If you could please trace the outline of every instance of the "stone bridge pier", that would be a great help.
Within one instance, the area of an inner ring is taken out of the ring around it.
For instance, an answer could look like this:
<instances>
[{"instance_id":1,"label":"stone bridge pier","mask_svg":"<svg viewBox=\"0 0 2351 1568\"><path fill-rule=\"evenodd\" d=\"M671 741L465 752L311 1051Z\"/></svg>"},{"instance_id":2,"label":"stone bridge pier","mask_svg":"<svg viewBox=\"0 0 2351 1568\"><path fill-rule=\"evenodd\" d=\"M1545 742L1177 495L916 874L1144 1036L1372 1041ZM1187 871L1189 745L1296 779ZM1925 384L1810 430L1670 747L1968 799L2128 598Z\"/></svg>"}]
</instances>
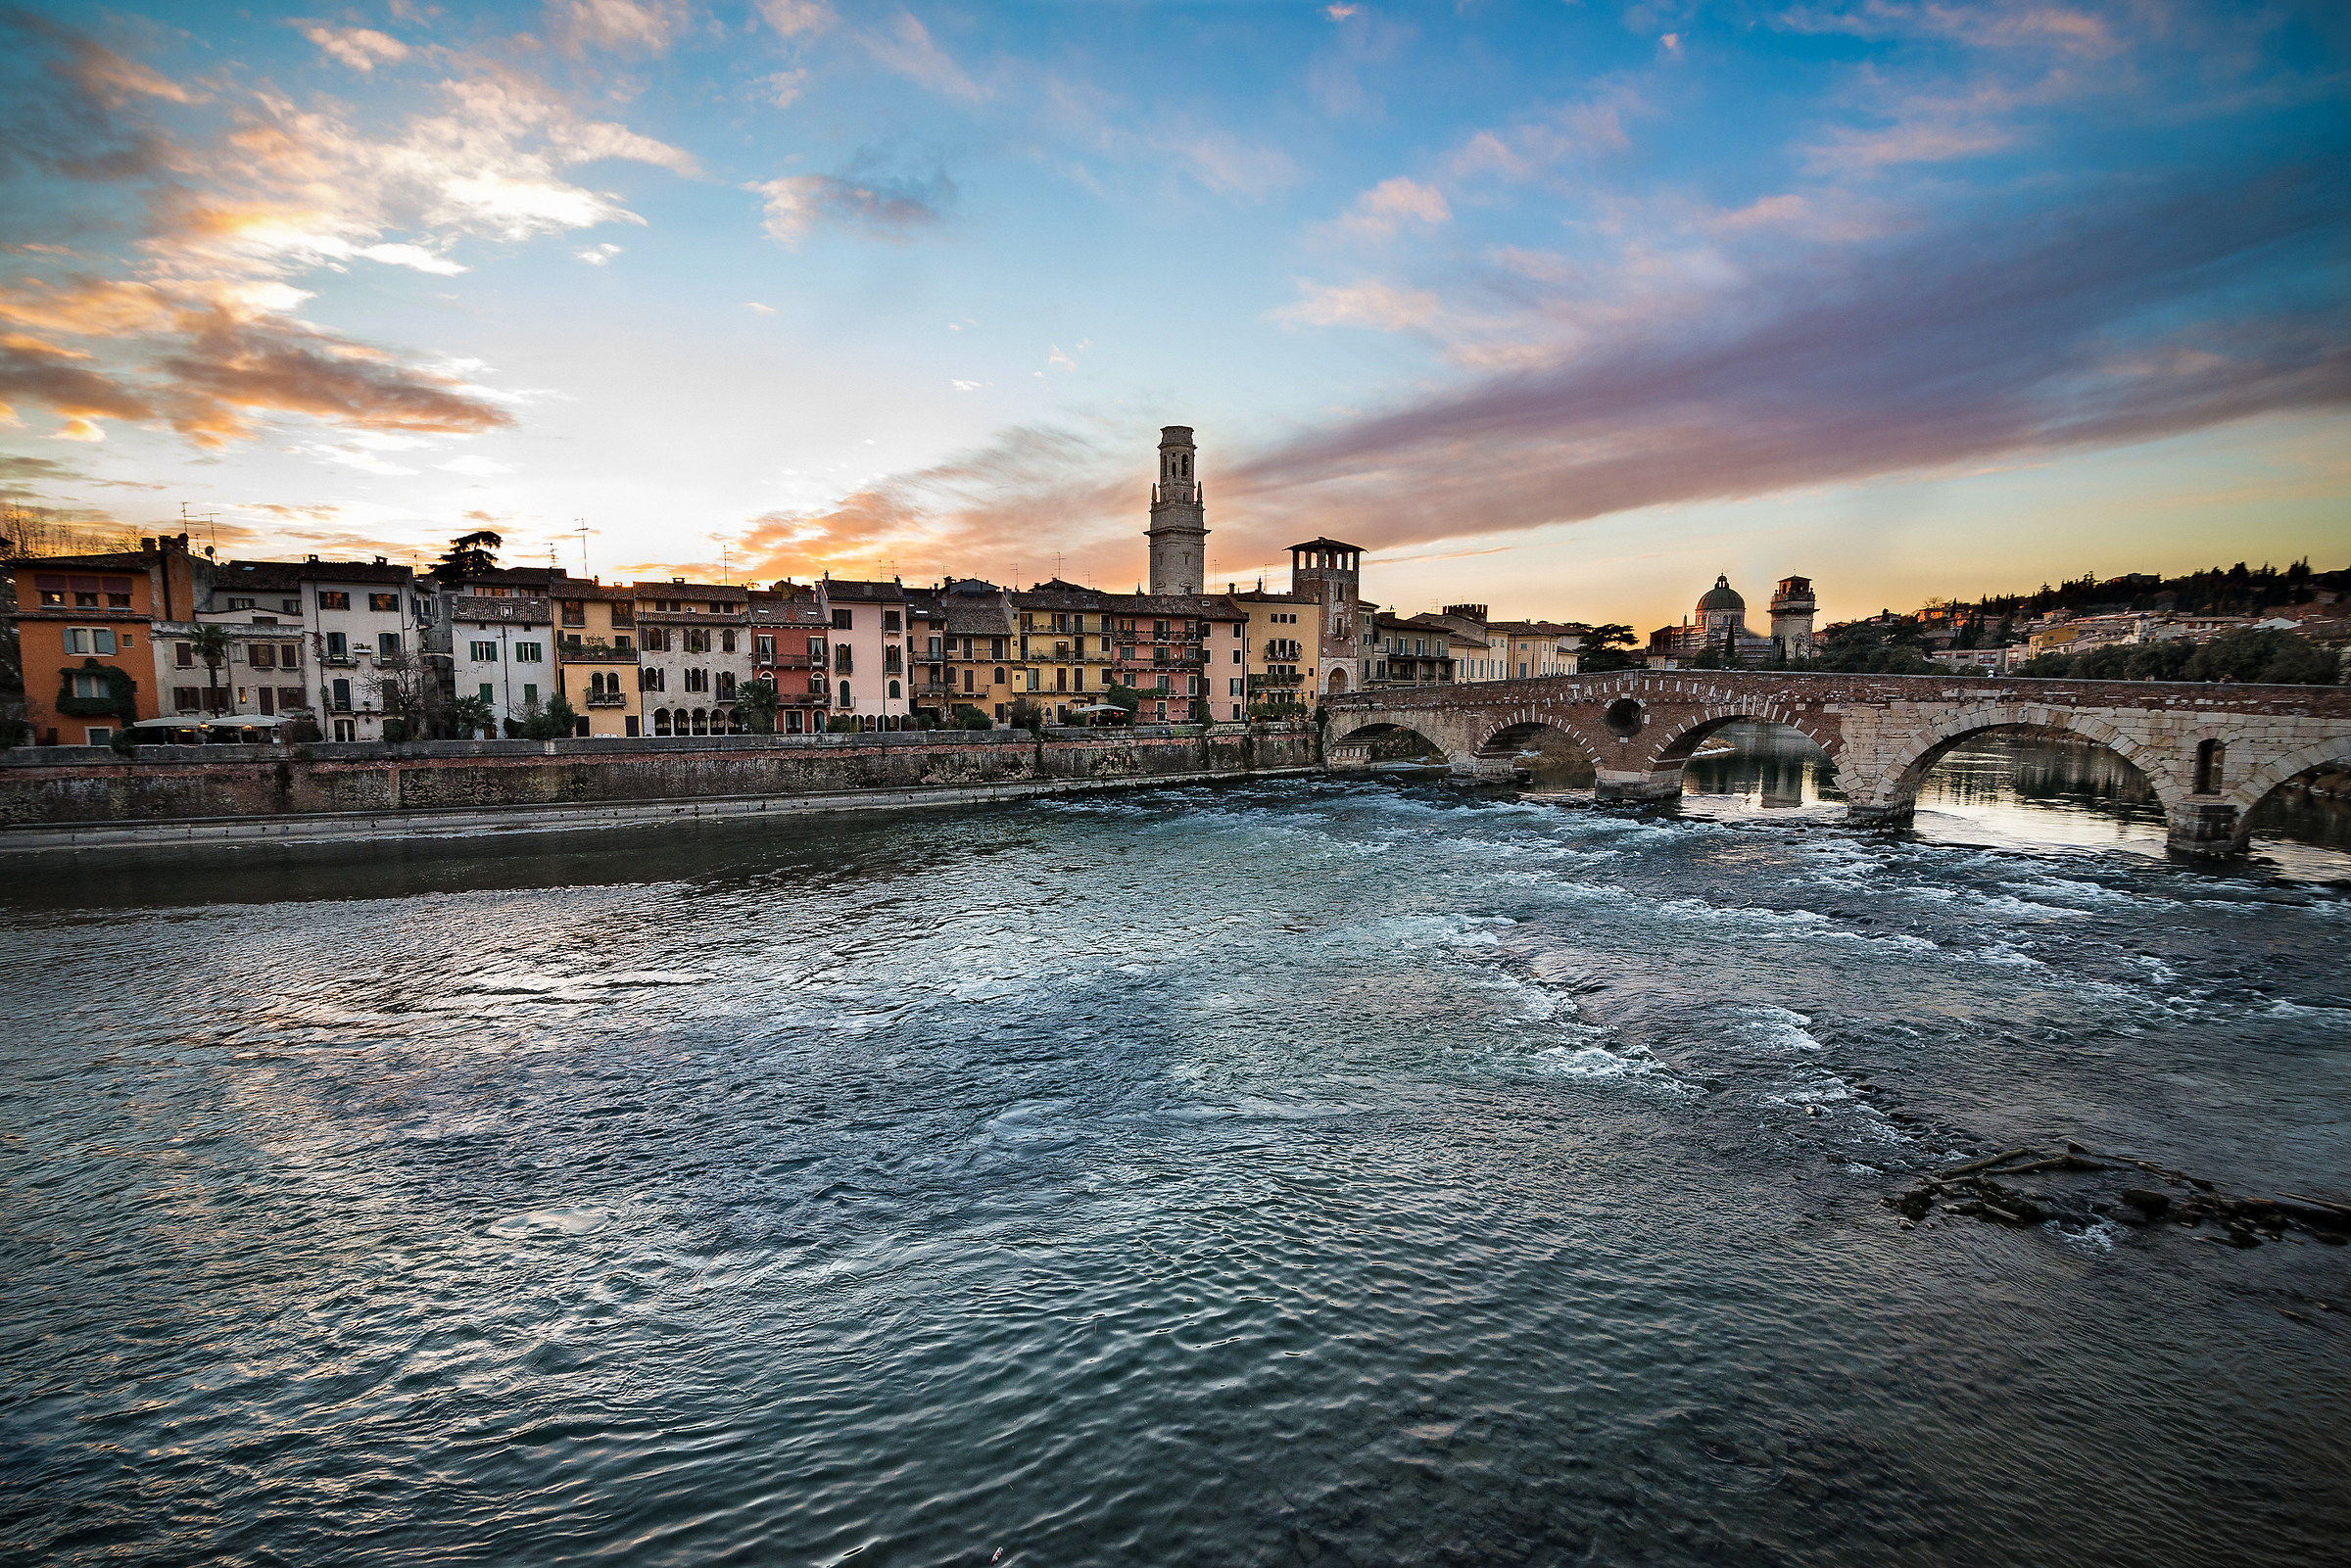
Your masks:
<instances>
[{"instance_id":1,"label":"stone bridge pier","mask_svg":"<svg viewBox=\"0 0 2351 1568\"><path fill-rule=\"evenodd\" d=\"M1708 736L1729 724L1756 720L1797 730L1822 748L1835 767L1850 822L1898 825L1911 818L1920 783L1946 752L1975 736L2006 730L2070 735L2109 748L2144 776L2166 814L2170 845L2183 854L2228 854L2242 850L2250 813L2264 796L2305 769L2351 763L2351 691L2344 689L1737 671L1630 671L1438 687L1376 688L1330 699L1325 760L1333 767L1367 766L1372 742L1412 732L1442 751L1457 775L1500 779L1523 772L1530 750L1566 746L1591 762L1603 800L1669 800L1680 796L1688 759Z\"/></svg>"}]
</instances>

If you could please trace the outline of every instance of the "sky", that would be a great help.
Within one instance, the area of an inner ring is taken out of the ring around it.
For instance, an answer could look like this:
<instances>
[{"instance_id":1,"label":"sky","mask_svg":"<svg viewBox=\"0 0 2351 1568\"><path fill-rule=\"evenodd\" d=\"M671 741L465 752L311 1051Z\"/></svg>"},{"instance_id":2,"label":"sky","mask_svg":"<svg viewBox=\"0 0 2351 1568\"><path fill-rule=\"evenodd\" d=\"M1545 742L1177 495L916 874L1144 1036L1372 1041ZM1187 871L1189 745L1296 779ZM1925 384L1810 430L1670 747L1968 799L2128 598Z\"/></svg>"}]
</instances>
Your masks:
<instances>
[{"instance_id":1,"label":"sky","mask_svg":"<svg viewBox=\"0 0 2351 1568\"><path fill-rule=\"evenodd\" d=\"M459 6L0 6L0 494L103 529L190 531L228 556L376 555L426 562L457 532L496 529L511 564L550 560L609 578L882 576L1138 584L1159 426L1197 430L1213 583L1285 582L1289 543L1326 534L1366 547L1365 596L1407 613L1469 599L1503 616L1670 624L1723 572L1760 613L1776 578L1810 576L1828 620L2076 577L2266 560L2351 563L2351 13L2337 1L1641 3L852 5L844 0L570 0Z\"/></svg>"}]
</instances>

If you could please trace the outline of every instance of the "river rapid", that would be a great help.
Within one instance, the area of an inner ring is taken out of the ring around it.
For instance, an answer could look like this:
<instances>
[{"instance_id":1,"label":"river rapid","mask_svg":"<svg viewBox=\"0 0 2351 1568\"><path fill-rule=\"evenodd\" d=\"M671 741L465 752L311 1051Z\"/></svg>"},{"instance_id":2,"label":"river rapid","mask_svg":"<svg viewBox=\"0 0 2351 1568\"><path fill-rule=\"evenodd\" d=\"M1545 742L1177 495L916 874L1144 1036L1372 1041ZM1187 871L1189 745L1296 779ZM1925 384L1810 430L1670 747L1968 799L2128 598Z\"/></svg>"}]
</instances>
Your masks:
<instances>
[{"instance_id":1,"label":"river rapid","mask_svg":"<svg viewBox=\"0 0 2351 1568\"><path fill-rule=\"evenodd\" d=\"M2165 861L2128 800L2061 784L2039 797L2016 754L1944 770L1911 837L1844 830L1805 761L1756 745L1693 767L1700 794L1672 813L1401 778L1285 781L851 819L13 866L0 927L11 1024L0 1060L0 1556L12 1561L274 1564L2305 1564L2341 1559L2351 1528L2351 1254L2301 1236L2240 1252L2175 1225L2005 1228L1941 1213L1908 1230L1883 1201L1926 1168L2054 1136L2142 1154L2240 1192L2351 1199L2351 910L2342 852L2305 843L2219 872Z\"/></svg>"}]
</instances>

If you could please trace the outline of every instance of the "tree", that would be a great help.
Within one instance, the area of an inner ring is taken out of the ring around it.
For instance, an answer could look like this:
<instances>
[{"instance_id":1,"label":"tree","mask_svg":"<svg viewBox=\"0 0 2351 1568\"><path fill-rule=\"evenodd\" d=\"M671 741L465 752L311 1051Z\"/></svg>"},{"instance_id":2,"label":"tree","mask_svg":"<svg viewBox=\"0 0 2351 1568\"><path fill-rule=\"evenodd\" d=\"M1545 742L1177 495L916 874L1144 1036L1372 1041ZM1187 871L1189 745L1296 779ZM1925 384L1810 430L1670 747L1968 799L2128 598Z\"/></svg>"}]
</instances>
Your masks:
<instances>
[{"instance_id":1,"label":"tree","mask_svg":"<svg viewBox=\"0 0 2351 1568\"><path fill-rule=\"evenodd\" d=\"M2222 634L2201 643L2183 667L2181 678L2191 681L2224 681L2298 685L2334 685L2337 680L2336 656L2295 633L2246 628Z\"/></svg>"},{"instance_id":2,"label":"tree","mask_svg":"<svg viewBox=\"0 0 2351 1568\"><path fill-rule=\"evenodd\" d=\"M1034 733L1040 733L1044 723L1044 712L1036 705L1032 703L1025 697L1016 697L1009 707L1009 721L1012 727L1027 729Z\"/></svg>"},{"instance_id":3,"label":"tree","mask_svg":"<svg viewBox=\"0 0 2351 1568\"><path fill-rule=\"evenodd\" d=\"M1138 689L1123 685L1114 684L1103 693L1103 702L1125 709L1130 719L1138 712L1142 697Z\"/></svg>"},{"instance_id":4,"label":"tree","mask_svg":"<svg viewBox=\"0 0 2351 1568\"><path fill-rule=\"evenodd\" d=\"M444 583L453 583L461 578L496 570L496 551L503 546L503 538L493 531L479 530L456 538L428 575Z\"/></svg>"},{"instance_id":5,"label":"tree","mask_svg":"<svg viewBox=\"0 0 2351 1568\"><path fill-rule=\"evenodd\" d=\"M738 688L736 694L736 710L744 727L752 734L771 735L776 732L780 696L772 678L760 677L746 682Z\"/></svg>"},{"instance_id":6,"label":"tree","mask_svg":"<svg viewBox=\"0 0 2351 1568\"><path fill-rule=\"evenodd\" d=\"M215 715L224 710L219 698L219 673L228 656L230 641L226 628L220 625L203 625L198 628L193 640L195 650L207 670L207 712Z\"/></svg>"},{"instance_id":7,"label":"tree","mask_svg":"<svg viewBox=\"0 0 2351 1568\"><path fill-rule=\"evenodd\" d=\"M522 726L523 737L542 741L572 737L577 732L578 714L564 695L558 693L540 706L527 713Z\"/></svg>"},{"instance_id":8,"label":"tree","mask_svg":"<svg viewBox=\"0 0 2351 1568\"><path fill-rule=\"evenodd\" d=\"M471 739L496 728L495 708L489 700L475 694L454 699L443 710L444 721L460 738Z\"/></svg>"},{"instance_id":9,"label":"tree","mask_svg":"<svg viewBox=\"0 0 2351 1568\"><path fill-rule=\"evenodd\" d=\"M1636 644L1636 638L1631 626L1620 623L1607 623L1593 627L1582 636L1577 668L1586 673L1603 673L1631 667L1634 661L1627 650Z\"/></svg>"},{"instance_id":10,"label":"tree","mask_svg":"<svg viewBox=\"0 0 2351 1568\"><path fill-rule=\"evenodd\" d=\"M977 707L967 704L958 704L951 710L950 727L973 731L982 731L993 729L992 721Z\"/></svg>"}]
</instances>

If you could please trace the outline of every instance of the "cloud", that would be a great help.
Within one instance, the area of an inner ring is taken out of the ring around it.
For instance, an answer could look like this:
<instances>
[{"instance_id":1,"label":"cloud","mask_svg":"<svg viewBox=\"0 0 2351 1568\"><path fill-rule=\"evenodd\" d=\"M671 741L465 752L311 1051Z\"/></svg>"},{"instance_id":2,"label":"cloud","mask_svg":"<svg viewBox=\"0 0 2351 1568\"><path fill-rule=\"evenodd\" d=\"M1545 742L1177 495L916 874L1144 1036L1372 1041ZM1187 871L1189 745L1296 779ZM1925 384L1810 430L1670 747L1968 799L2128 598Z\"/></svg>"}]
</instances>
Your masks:
<instances>
[{"instance_id":1,"label":"cloud","mask_svg":"<svg viewBox=\"0 0 2351 1568\"><path fill-rule=\"evenodd\" d=\"M504 463L476 454L464 454L436 465L440 470L477 478L491 478L516 471L514 465Z\"/></svg>"},{"instance_id":2,"label":"cloud","mask_svg":"<svg viewBox=\"0 0 2351 1568\"><path fill-rule=\"evenodd\" d=\"M1302 299L1269 312L1270 319L1286 326L1363 326L1389 332L1409 331L1428 327L1446 312L1444 302L1433 291L1401 289L1373 279L1336 285L1301 282Z\"/></svg>"},{"instance_id":3,"label":"cloud","mask_svg":"<svg viewBox=\"0 0 2351 1568\"><path fill-rule=\"evenodd\" d=\"M304 36L328 56L360 72L371 72L378 62L397 63L408 58L409 51L406 44L380 31L362 27L337 28L315 24L301 24L301 29Z\"/></svg>"},{"instance_id":4,"label":"cloud","mask_svg":"<svg viewBox=\"0 0 2351 1568\"><path fill-rule=\"evenodd\" d=\"M0 8L0 176L29 169L76 180L124 180L148 177L176 166L183 155L148 113L154 103L194 104L205 98L70 29L20 8Z\"/></svg>"},{"instance_id":5,"label":"cloud","mask_svg":"<svg viewBox=\"0 0 2351 1568\"><path fill-rule=\"evenodd\" d=\"M771 28L781 36L788 39L818 33L830 27L836 20L832 7L823 0L757 0L757 10Z\"/></svg>"},{"instance_id":6,"label":"cloud","mask_svg":"<svg viewBox=\"0 0 2351 1568\"><path fill-rule=\"evenodd\" d=\"M1359 196L1334 225L1338 233L1355 241L1373 242L1393 237L1408 221L1432 226L1450 222L1452 213L1445 194L1434 185L1424 184L1401 175L1384 180Z\"/></svg>"},{"instance_id":7,"label":"cloud","mask_svg":"<svg viewBox=\"0 0 2351 1568\"><path fill-rule=\"evenodd\" d=\"M152 283L82 277L56 284L27 279L0 290L0 400L36 404L68 419L165 423L201 446L214 447L255 435L254 418L282 413L300 414L360 430L458 433L510 424L510 416L452 374L408 365L384 351L307 325L282 312L308 297L281 284ZM97 343L109 356L53 341L62 335Z\"/></svg>"},{"instance_id":8,"label":"cloud","mask_svg":"<svg viewBox=\"0 0 2351 1568\"><path fill-rule=\"evenodd\" d=\"M943 169L927 181L851 174L785 176L746 187L764 198L764 231L779 243L792 248L820 223L833 223L891 239L906 239L913 230L938 224L952 208L958 191Z\"/></svg>"},{"instance_id":9,"label":"cloud","mask_svg":"<svg viewBox=\"0 0 2351 1568\"><path fill-rule=\"evenodd\" d=\"M621 53L664 55L689 24L688 8L679 0L548 0L547 13L549 31L575 52L590 48Z\"/></svg>"},{"instance_id":10,"label":"cloud","mask_svg":"<svg viewBox=\"0 0 2351 1568\"><path fill-rule=\"evenodd\" d=\"M744 308L756 314L771 315L778 313L776 308L759 302L746 302Z\"/></svg>"},{"instance_id":11,"label":"cloud","mask_svg":"<svg viewBox=\"0 0 2351 1568\"><path fill-rule=\"evenodd\" d=\"M990 94L977 82L933 39L926 25L909 13L901 12L887 31L866 33L863 42L876 62L939 95L968 103L979 103Z\"/></svg>"},{"instance_id":12,"label":"cloud","mask_svg":"<svg viewBox=\"0 0 2351 1568\"><path fill-rule=\"evenodd\" d=\"M1245 142L1222 132L1206 132L1167 143L1166 150L1184 162L1195 178L1214 192L1262 200L1298 179L1296 163L1278 148Z\"/></svg>"},{"instance_id":13,"label":"cloud","mask_svg":"<svg viewBox=\"0 0 2351 1568\"><path fill-rule=\"evenodd\" d=\"M1936 229L1789 260L1777 276L1744 280L1700 309L1620 321L1550 363L1495 376L1291 442L1224 473L1220 492L1257 541L1327 524L1371 546L1528 528L1679 501L1736 497L1984 460L2007 453L2142 441L2267 411L2351 404L2351 310L2337 295L2279 287L2268 309L2230 292L2255 261L2311 269L2351 234L2351 177L2308 168L2285 175L2064 214L2027 208L1957 213Z\"/></svg>"},{"instance_id":14,"label":"cloud","mask_svg":"<svg viewBox=\"0 0 2351 1568\"><path fill-rule=\"evenodd\" d=\"M615 244L603 243L575 253L576 259L593 265L602 266L608 262L612 257L622 253L623 248Z\"/></svg>"}]
</instances>

